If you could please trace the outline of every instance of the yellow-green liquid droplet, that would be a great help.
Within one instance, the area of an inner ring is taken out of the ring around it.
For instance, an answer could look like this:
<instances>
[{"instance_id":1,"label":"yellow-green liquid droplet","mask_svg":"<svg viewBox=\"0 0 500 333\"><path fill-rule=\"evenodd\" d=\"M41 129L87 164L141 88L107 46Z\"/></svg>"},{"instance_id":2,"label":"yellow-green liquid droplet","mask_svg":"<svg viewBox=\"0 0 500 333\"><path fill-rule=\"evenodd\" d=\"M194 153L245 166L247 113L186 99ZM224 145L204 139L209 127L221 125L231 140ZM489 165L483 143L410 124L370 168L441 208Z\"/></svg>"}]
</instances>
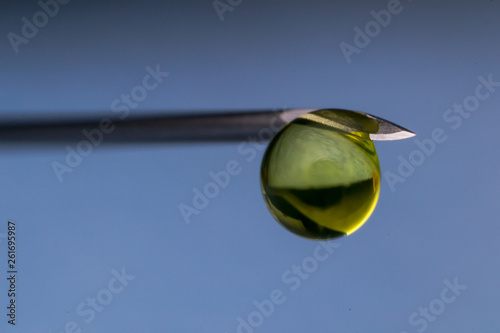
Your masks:
<instances>
[{"instance_id":1,"label":"yellow-green liquid droplet","mask_svg":"<svg viewBox=\"0 0 500 333\"><path fill-rule=\"evenodd\" d=\"M276 220L288 230L305 238L318 240L335 238L347 235L358 229L370 216L376 205L380 189L380 170L378 158L374 145L367 133L357 132L349 133L305 117L301 117L288 124L271 141L265 153L261 168L261 185L266 204Z\"/></svg>"}]
</instances>

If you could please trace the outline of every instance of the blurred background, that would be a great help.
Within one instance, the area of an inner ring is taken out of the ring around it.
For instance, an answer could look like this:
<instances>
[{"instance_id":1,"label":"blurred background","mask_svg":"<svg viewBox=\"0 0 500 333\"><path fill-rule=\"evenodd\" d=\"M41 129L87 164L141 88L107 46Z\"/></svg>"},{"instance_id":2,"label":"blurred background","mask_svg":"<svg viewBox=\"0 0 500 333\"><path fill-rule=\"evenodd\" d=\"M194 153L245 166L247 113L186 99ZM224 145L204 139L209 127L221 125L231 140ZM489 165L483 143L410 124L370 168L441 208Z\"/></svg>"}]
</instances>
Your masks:
<instances>
[{"instance_id":1,"label":"blurred background","mask_svg":"<svg viewBox=\"0 0 500 333\"><path fill-rule=\"evenodd\" d=\"M376 143L382 168L382 188L377 208L367 223L354 234L322 245L293 235L276 223L266 208L260 190L259 173L264 143L193 144L95 145L86 156L70 157L78 142L50 146L0 144L0 245L2 332L130 332L153 331L198 332L499 332L500 287L498 203L500 179L497 128L500 117L500 45L498 41L500 2L487 0L471 1L247 1L122 1L40 0L0 4L0 121L91 116L104 118L129 114L273 108L343 108L371 113L411 129L418 137L400 141ZM16 326L8 324L7 223L16 222ZM213 197L195 207L195 195L233 160L241 170ZM187 206L192 207L188 218L180 212ZM242 154L240 145L254 153Z\"/></svg>"}]
</instances>

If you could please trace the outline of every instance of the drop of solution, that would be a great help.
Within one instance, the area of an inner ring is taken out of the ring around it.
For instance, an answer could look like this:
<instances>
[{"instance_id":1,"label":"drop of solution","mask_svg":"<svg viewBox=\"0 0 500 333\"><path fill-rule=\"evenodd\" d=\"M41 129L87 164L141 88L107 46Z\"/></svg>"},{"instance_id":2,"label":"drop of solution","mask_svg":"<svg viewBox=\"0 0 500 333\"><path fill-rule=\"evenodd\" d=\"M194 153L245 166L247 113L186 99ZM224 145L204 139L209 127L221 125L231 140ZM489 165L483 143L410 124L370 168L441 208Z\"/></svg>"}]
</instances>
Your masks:
<instances>
[{"instance_id":1,"label":"drop of solution","mask_svg":"<svg viewBox=\"0 0 500 333\"><path fill-rule=\"evenodd\" d=\"M349 235L363 225L372 213L376 205L380 190L380 168L377 152L367 133L346 131L341 127L329 126L329 119L336 119L332 110L321 110L296 119L284 127L271 141L264 155L261 168L261 187L266 204L275 219L284 227L296 235L315 240L325 240Z\"/></svg>"}]
</instances>

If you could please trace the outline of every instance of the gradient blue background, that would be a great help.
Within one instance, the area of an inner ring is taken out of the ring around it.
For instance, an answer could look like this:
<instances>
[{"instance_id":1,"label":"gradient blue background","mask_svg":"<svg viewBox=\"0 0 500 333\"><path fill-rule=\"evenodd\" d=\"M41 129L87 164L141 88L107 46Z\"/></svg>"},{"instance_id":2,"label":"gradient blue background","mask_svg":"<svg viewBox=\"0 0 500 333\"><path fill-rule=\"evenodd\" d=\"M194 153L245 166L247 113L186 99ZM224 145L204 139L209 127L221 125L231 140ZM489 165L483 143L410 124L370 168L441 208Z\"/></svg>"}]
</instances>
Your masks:
<instances>
[{"instance_id":1,"label":"gradient blue background","mask_svg":"<svg viewBox=\"0 0 500 333\"><path fill-rule=\"evenodd\" d=\"M394 193L383 179L379 203L369 222L354 234L336 241L341 247L292 293L282 279L282 273L312 254L318 243L298 238L280 227L267 211L260 193L259 173L262 150L250 164L237 150L237 144L100 146L60 183L51 168L52 161L65 161L64 143L48 148L0 144L0 233L5 234L8 218L18 222L18 323L15 328L6 323L7 280L0 282L0 332L63 332L65 323L75 320L83 332L236 332L238 315L245 318L255 309L252 302L266 300L273 289L283 289L287 300L254 332L418 332L407 320L412 313L440 296L444 279L457 280L468 287L425 331L430 332L500 332L500 296L498 260L500 160L498 152L500 88L454 131L442 118L445 110L474 92L478 76L492 74L495 81L500 81L500 45L498 41L500 5L499 1L402 1L403 11L348 64L339 47L340 42L353 43L355 25L363 28L372 18L369 11L385 9L388 1L244 1L220 21L210 1L151 1L105 2L73 0L61 7L59 13L15 54L6 36L10 32L20 33L23 16L31 18L40 8L36 2L3 2L0 11L0 108L2 119L16 117L29 119L55 113L61 117L79 112L109 116L111 102L143 81L146 66L159 66L171 75L139 105L134 114L150 110L197 110L300 107L334 107L365 111L396 122L416 132L419 139L429 138L433 129L442 127L448 138L405 182L397 185ZM191 204L194 188L201 188L210 181L209 172L223 170L229 160L237 160L244 170L186 226L178 209L180 203ZM88 325L76 312L77 306L107 286L113 269L123 268L136 278ZM406 158L418 146L411 140L376 143L383 171L397 172L399 154ZM6 242L0 237L1 277L6 269Z\"/></svg>"}]
</instances>

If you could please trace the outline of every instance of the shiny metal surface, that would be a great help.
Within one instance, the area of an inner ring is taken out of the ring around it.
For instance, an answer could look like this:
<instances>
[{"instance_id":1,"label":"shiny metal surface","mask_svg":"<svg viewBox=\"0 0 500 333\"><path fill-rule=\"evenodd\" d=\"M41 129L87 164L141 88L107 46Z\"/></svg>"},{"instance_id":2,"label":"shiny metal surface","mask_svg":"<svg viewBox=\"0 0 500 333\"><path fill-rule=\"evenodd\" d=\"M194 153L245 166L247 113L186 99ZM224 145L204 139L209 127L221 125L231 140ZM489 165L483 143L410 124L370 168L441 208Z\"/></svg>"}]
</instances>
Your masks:
<instances>
[{"instance_id":1,"label":"shiny metal surface","mask_svg":"<svg viewBox=\"0 0 500 333\"><path fill-rule=\"evenodd\" d=\"M275 133L289 122L301 116L310 116L309 112L324 109L290 109L285 111L274 110L239 111L235 112L220 113L158 116L131 117L123 120L106 118L94 120L56 120L33 122L12 122L0 124L0 142L9 143L48 143L67 142L83 140L91 140L92 134L96 139L102 135L104 143L136 143L159 142L221 142L247 140L258 135L260 139L269 139L269 135L263 136L262 133L271 130ZM411 137L413 133L400 126L386 120L365 113L347 110L329 109L334 110L334 114L339 116L329 119L331 126L349 131L362 131L370 134L371 140L396 140Z\"/></svg>"}]
</instances>

